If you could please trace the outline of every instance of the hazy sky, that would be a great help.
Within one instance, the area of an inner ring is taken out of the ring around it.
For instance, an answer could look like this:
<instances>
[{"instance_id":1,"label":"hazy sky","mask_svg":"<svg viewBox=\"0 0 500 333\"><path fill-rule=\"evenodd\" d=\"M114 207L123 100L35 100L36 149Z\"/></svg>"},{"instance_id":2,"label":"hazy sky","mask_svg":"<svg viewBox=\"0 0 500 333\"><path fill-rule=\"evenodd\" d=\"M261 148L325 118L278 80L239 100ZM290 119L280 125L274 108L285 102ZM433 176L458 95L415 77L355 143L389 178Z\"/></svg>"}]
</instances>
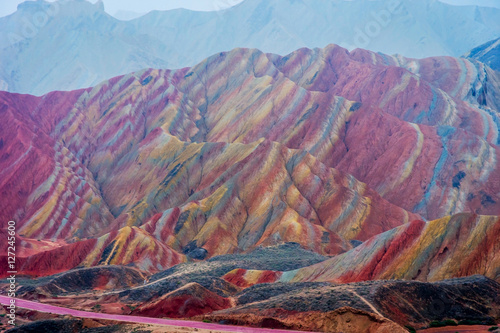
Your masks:
<instances>
[{"instance_id":1,"label":"hazy sky","mask_svg":"<svg viewBox=\"0 0 500 333\"><path fill-rule=\"evenodd\" d=\"M152 10L165 10L179 8L185 8L193 10L208 11L216 10L226 8L241 2L243 0L103 0L104 5L106 12L113 15L119 11L130 11L140 13L146 13ZM0 17L8 15L16 11L18 4L24 2L24 0L0 0L2 2L0 5ZM90 2L94 3L98 0L89 0ZM55 0L48 0L51 2Z\"/></svg>"},{"instance_id":2,"label":"hazy sky","mask_svg":"<svg viewBox=\"0 0 500 333\"><path fill-rule=\"evenodd\" d=\"M105 9L109 14L113 15L120 11L130 11L140 13L145 13L154 10L165 10L177 8L183 8L206 11L215 10L226 8L241 2L243 0L103 0ZM497 7L500 8L500 0L439 0L441 1L453 4L463 5L468 4L479 4ZM1 0L0 11L0 17L8 15L15 11L19 3L23 2L23 0ZM98 0L89 0L94 3Z\"/></svg>"}]
</instances>

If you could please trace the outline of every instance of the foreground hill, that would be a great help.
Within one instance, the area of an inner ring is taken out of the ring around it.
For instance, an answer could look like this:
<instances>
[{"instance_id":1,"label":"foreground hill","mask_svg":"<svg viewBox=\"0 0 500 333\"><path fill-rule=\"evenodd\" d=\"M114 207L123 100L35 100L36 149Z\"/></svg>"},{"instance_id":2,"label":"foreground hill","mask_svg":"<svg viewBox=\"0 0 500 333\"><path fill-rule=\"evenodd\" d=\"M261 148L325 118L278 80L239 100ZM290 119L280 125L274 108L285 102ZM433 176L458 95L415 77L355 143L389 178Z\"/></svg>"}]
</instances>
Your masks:
<instances>
[{"instance_id":1,"label":"foreground hill","mask_svg":"<svg viewBox=\"0 0 500 333\"><path fill-rule=\"evenodd\" d=\"M374 237L354 249L317 264L296 270L284 272L250 271L242 269L233 270L224 276L225 280L243 288L253 285L263 276L267 276L267 282L328 282L345 283L372 280L388 280L397 279L427 281L437 281L445 279L481 274L500 281L500 246L492 239L498 239L500 231L500 218L491 216L477 216L466 214L460 214L426 223L415 221Z\"/></svg>"},{"instance_id":2,"label":"foreground hill","mask_svg":"<svg viewBox=\"0 0 500 333\"><path fill-rule=\"evenodd\" d=\"M370 1L314 1L245 0L238 5L223 11L195 12L181 9L162 12L155 11L131 21L120 21L105 13L101 1L94 5L84 0L51 2L27 1L19 6L16 13L0 19L0 90L40 95L56 90L69 90L89 87L109 78L145 68L180 68L194 65L212 54L237 47L257 48L267 52L285 54L302 47L323 47L333 42L350 49L365 48L389 54L399 53L409 57L424 57L442 55L459 56L476 46L498 37L500 33L500 9L471 6L453 6L435 0L407 1L388 0Z\"/></svg>"},{"instance_id":3,"label":"foreground hill","mask_svg":"<svg viewBox=\"0 0 500 333\"><path fill-rule=\"evenodd\" d=\"M262 283L243 289L220 279L221 274L235 266L269 268L277 264L283 267L299 267L312 261L325 260L290 244L285 246L262 249L243 255L233 255L214 258L207 262L183 264L151 277L146 286L139 282L125 289L113 283L113 275L117 270L115 266L76 270L37 281L21 281L24 285L33 284L18 291L20 296L39 300L43 304L69 307L79 310L150 317L187 318L231 325L326 332L338 331L351 332L403 332L403 326L426 328L434 321L451 320L465 324L479 324L492 325L500 319L500 284L482 276L475 276L429 283L397 280L387 281L383 280L344 284L310 282L298 283ZM135 275L132 269L122 270L124 277L129 279ZM68 283L66 281L78 281L83 277L90 282L82 284Z\"/></svg>"},{"instance_id":4,"label":"foreground hill","mask_svg":"<svg viewBox=\"0 0 500 333\"><path fill-rule=\"evenodd\" d=\"M198 317L216 321L221 320L242 325L261 325L274 320L275 327L323 332L379 332L400 331L395 322L404 327L425 328L433 321L443 321L447 319L453 322L464 322L494 325L499 319L499 284L480 276L476 276L463 279L441 281L437 283L424 283L412 281L378 281L332 286L333 285L301 287L279 294L275 285L260 285L239 294L237 306ZM267 288L272 295L262 296ZM387 326L383 330L380 326Z\"/></svg>"}]
</instances>

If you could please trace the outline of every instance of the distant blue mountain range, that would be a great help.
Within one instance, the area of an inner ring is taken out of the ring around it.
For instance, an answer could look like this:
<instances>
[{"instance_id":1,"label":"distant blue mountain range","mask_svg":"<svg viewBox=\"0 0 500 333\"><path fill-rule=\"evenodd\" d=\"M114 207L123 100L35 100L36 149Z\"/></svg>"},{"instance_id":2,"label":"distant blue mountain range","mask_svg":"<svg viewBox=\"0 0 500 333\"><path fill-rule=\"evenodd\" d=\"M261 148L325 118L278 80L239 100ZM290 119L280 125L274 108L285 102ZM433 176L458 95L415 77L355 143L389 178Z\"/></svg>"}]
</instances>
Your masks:
<instances>
[{"instance_id":1,"label":"distant blue mountain range","mask_svg":"<svg viewBox=\"0 0 500 333\"><path fill-rule=\"evenodd\" d=\"M239 47L257 48L267 52L286 54L300 47L323 47L332 42L348 48L364 48L390 54L398 53L408 57L418 58L436 55L462 55L474 47L500 36L500 9L468 6L451 6L435 0L352 0L247 0L229 9L213 12L198 12L186 10L154 11L131 21L119 21L105 12L101 2L93 4L83 0L61 0L54 3L39 1L24 2L15 13L0 19L0 90L40 95L53 90L67 90L91 86L111 77L148 67L159 68L178 68L192 65L215 53Z\"/></svg>"},{"instance_id":2,"label":"distant blue mountain range","mask_svg":"<svg viewBox=\"0 0 500 333\"><path fill-rule=\"evenodd\" d=\"M465 55L468 59L474 59L484 63L488 65L495 70L500 71L500 38L493 40L488 42L475 48Z\"/></svg>"}]
</instances>

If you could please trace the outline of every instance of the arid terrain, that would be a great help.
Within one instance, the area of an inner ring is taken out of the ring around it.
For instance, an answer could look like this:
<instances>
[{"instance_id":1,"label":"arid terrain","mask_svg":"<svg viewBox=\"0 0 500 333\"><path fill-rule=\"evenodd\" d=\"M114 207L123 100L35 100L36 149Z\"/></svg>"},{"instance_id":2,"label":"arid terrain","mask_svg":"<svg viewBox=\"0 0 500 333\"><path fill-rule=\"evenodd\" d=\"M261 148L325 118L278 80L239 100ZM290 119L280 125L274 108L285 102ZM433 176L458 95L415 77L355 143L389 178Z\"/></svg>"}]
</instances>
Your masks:
<instances>
[{"instance_id":1,"label":"arid terrain","mask_svg":"<svg viewBox=\"0 0 500 333\"><path fill-rule=\"evenodd\" d=\"M8 239L7 221L16 221L16 296L27 308L19 306L18 321L24 325L7 332L226 332L233 329L243 332L294 331L360 333L441 332L494 332L500 321L500 73L479 60L494 57L493 42L459 58L446 56L415 59L361 49L348 50L332 43L322 48L299 48L286 56L240 47L212 55L196 65L179 69L145 69L111 78L92 87L37 96L0 91L0 239ZM7 242L0 241L0 297L6 302L8 256ZM6 316L1 316L1 329L7 329Z\"/></svg>"}]
</instances>

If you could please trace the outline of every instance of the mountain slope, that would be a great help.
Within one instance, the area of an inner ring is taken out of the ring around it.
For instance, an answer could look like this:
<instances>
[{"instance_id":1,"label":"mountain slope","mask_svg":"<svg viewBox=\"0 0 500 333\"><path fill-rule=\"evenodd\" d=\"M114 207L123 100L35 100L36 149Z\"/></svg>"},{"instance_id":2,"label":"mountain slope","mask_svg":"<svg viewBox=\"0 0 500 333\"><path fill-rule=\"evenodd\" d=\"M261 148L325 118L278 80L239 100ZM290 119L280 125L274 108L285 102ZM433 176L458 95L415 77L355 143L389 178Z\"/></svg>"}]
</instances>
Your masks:
<instances>
[{"instance_id":1,"label":"mountain slope","mask_svg":"<svg viewBox=\"0 0 500 333\"><path fill-rule=\"evenodd\" d=\"M127 264L133 261L134 238L152 246L144 251L139 266L151 273L188 258L201 259L220 254L246 252L258 247L293 241L321 254L336 255L352 248L351 240L362 241L411 221L436 218L465 211L493 215L500 214L500 150L498 146L499 121L497 105L493 102L500 89L498 73L478 63L446 57L417 60L382 55L360 50L350 52L332 44L324 49L301 49L285 57L249 49L237 49L212 56L196 66L175 71L150 69L114 78L92 88L65 93L56 92L40 97L0 92L0 109L8 121L1 124L0 164L4 173L0 188L5 199L14 196L19 200L2 200L0 212L18 222L17 230L31 245L36 238L52 241L69 249L86 249L76 260L64 262L60 269L104 263ZM146 262L147 253L159 248L166 258L157 258L160 266ZM49 257L63 250L49 247L37 247ZM27 264L36 253L30 252L23 259Z\"/></svg>"},{"instance_id":2,"label":"mountain slope","mask_svg":"<svg viewBox=\"0 0 500 333\"><path fill-rule=\"evenodd\" d=\"M500 181L498 143L500 123L495 97L500 87L497 73L454 58L435 58L419 61L389 58L362 51L349 52L336 46L330 46L322 50L299 50L285 57L264 54L256 50L238 49L211 57L193 68L176 71L149 70L111 80L81 94L75 106L59 111L67 117L60 121L74 127L47 127L46 131L62 140L74 154L85 160L106 196L109 177L117 172L117 163L123 158L130 161L138 155L124 157L130 150L157 128L186 142L221 142L252 143L264 138L282 143L289 148L306 150L328 167L335 167L367 183L392 203L431 219L468 210L483 214L498 214L500 202L497 198ZM450 69L435 77L427 73L436 66ZM53 98L40 99L42 109L49 106ZM419 165L435 165L436 169L418 168ZM446 81L433 81L447 74ZM311 63L300 71L301 63ZM118 205L111 208L118 215ZM413 73L400 66L418 71ZM360 101L355 105L348 100Z\"/></svg>"},{"instance_id":3,"label":"mountain slope","mask_svg":"<svg viewBox=\"0 0 500 333\"><path fill-rule=\"evenodd\" d=\"M356 239L363 240L419 217L390 204L363 184L333 169L328 169L311 156L299 151L293 151L267 141L253 145L198 145L188 145L185 151L173 148L161 134L142 149L150 154L146 160L139 160L147 174L120 168L120 182L111 177L109 191L115 193L113 200L127 200L127 193L133 188L146 187L141 201L115 205L130 207L113 222L109 229L119 229L96 239L89 239L44 252L41 256L19 257L19 271L28 274L47 274L80 265L87 266L106 264L131 264L149 273L164 269L183 260L178 254L182 252L196 259L222 254L251 250L257 246L270 246L282 242L296 242L319 253L336 254L352 248L347 240ZM64 234L41 233L50 221L36 220L38 224L32 224L32 219L18 224L20 234L31 237L64 238ZM63 252L78 253L76 259L60 263L48 258L57 257ZM175 163L167 162L169 150L176 154ZM152 179L151 171L158 167L163 173ZM325 187L309 188L310 182L321 182ZM125 181L124 174L133 174L137 177ZM200 159L205 163L201 172L197 167ZM44 209L60 207L47 202ZM142 224L141 229L127 227ZM175 202L186 202L178 207ZM155 165L147 166L151 161L155 161ZM163 163L171 166L162 168ZM47 267L40 264L47 261ZM108 200L112 208L114 202ZM137 192L128 195L135 197ZM112 197L105 192L105 197Z\"/></svg>"},{"instance_id":4,"label":"mountain slope","mask_svg":"<svg viewBox=\"0 0 500 333\"><path fill-rule=\"evenodd\" d=\"M377 326L392 321L401 325L419 328L427 328L431 322L449 320L481 323L494 325L500 314L499 309L500 301L499 296L500 284L481 276L474 276L465 278L446 280L433 283L424 283L416 281L372 281L339 285L323 284L293 284L286 292L283 284L263 284L249 288L238 294L237 306L196 318L217 321L237 322L241 325L263 325L274 322L290 329L298 329L325 332L373 332ZM396 325L381 331L399 331Z\"/></svg>"},{"instance_id":5,"label":"mountain slope","mask_svg":"<svg viewBox=\"0 0 500 333\"><path fill-rule=\"evenodd\" d=\"M474 59L478 61L482 62L486 64L495 70L500 71L500 38L493 40L488 42L473 49L466 54L465 53L465 57L469 59Z\"/></svg>"},{"instance_id":6,"label":"mountain slope","mask_svg":"<svg viewBox=\"0 0 500 333\"><path fill-rule=\"evenodd\" d=\"M500 231L500 218L492 216L478 216L467 214L460 214L427 223L416 221L376 236L354 249L325 261L305 268L281 273L276 272L270 282L330 282L345 283L370 280L392 280L397 279L427 281L437 281L445 279L481 274L500 282L500 248L493 239L497 238ZM235 270L225 275L224 279L239 286L246 287L255 284L252 280L267 272L251 272L243 270Z\"/></svg>"},{"instance_id":7,"label":"mountain slope","mask_svg":"<svg viewBox=\"0 0 500 333\"><path fill-rule=\"evenodd\" d=\"M117 267L113 266L90 269L80 269L52 277L44 278L43 282L34 281L33 287L24 287L19 291L23 296L38 300L48 307L52 305L71 305L72 309L83 310L95 309L98 303L103 313L117 313L125 315L138 315L157 318L166 315L171 318L188 318L234 325L328 332L340 330L347 332L387 332L388 328L395 332L406 331L396 325L426 328L433 321L455 320L469 325L473 322L491 326L500 318L500 284L483 276L474 276L431 283L398 280L390 281L382 280L344 284L318 283L264 283L242 290L228 283L221 283L219 278L213 275L217 267L206 275L207 271L199 270L200 266L208 266L204 263L183 264L166 272L163 278L143 285L139 283L134 287L123 290L100 287L97 291L91 287L97 280L102 283L109 279L112 283ZM70 281L68 288L58 289L61 281L68 279L77 280L86 275L90 281L75 289ZM295 258L281 256L271 259L280 259L284 265L292 263ZM252 254L238 256L242 262L252 262ZM128 269L127 283L131 282L133 270ZM189 274L198 276L198 278L184 278ZM274 254L279 254L279 249L273 249ZM265 257L259 260L265 265Z\"/></svg>"},{"instance_id":8,"label":"mountain slope","mask_svg":"<svg viewBox=\"0 0 500 333\"><path fill-rule=\"evenodd\" d=\"M34 277L51 275L67 271L74 268L114 265L132 266L143 272L157 272L186 261L186 256L177 252L143 230L135 227L127 227L108 233L98 238L91 238L74 242L66 243L59 241L59 246L50 248L31 248L30 252L16 256L16 268L19 273ZM19 239L19 248L28 247L32 244L37 244L36 240L23 237ZM7 255L1 255L0 262L7 265ZM6 271L1 274L6 277Z\"/></svg>"},{"instance_id":9,"label":"mountain slope","mask_svg":"<svg viewBox=\"0 0 500 333\"><path fill-rule=\"evenodd\" d=\"M60 1L53 4L41 1L22 3L16 13L0 19L0 61L2 65L0 72L0 87L5 90L40 95L54 90L86 88L111 77L146 68L179 68L193 65L212 54L238 47L258 48L266 52L285 54L301 47L323 47L333 42L350 49L365 48L389 54L400 53L411 58L444 55L460 56L475 46L500 36L500 9L466 6L451 6L435 0L401 2L392 0L368 1L315 1L311 0L291 1L246 0L238 5L220 12L194 12L180 9L162 12L155 11L131 21L120 21L105 13L100 3L94 4L80 0L76 1ZM356 16L356 21L345 19Z\"/></svg>"}]
</instances>

